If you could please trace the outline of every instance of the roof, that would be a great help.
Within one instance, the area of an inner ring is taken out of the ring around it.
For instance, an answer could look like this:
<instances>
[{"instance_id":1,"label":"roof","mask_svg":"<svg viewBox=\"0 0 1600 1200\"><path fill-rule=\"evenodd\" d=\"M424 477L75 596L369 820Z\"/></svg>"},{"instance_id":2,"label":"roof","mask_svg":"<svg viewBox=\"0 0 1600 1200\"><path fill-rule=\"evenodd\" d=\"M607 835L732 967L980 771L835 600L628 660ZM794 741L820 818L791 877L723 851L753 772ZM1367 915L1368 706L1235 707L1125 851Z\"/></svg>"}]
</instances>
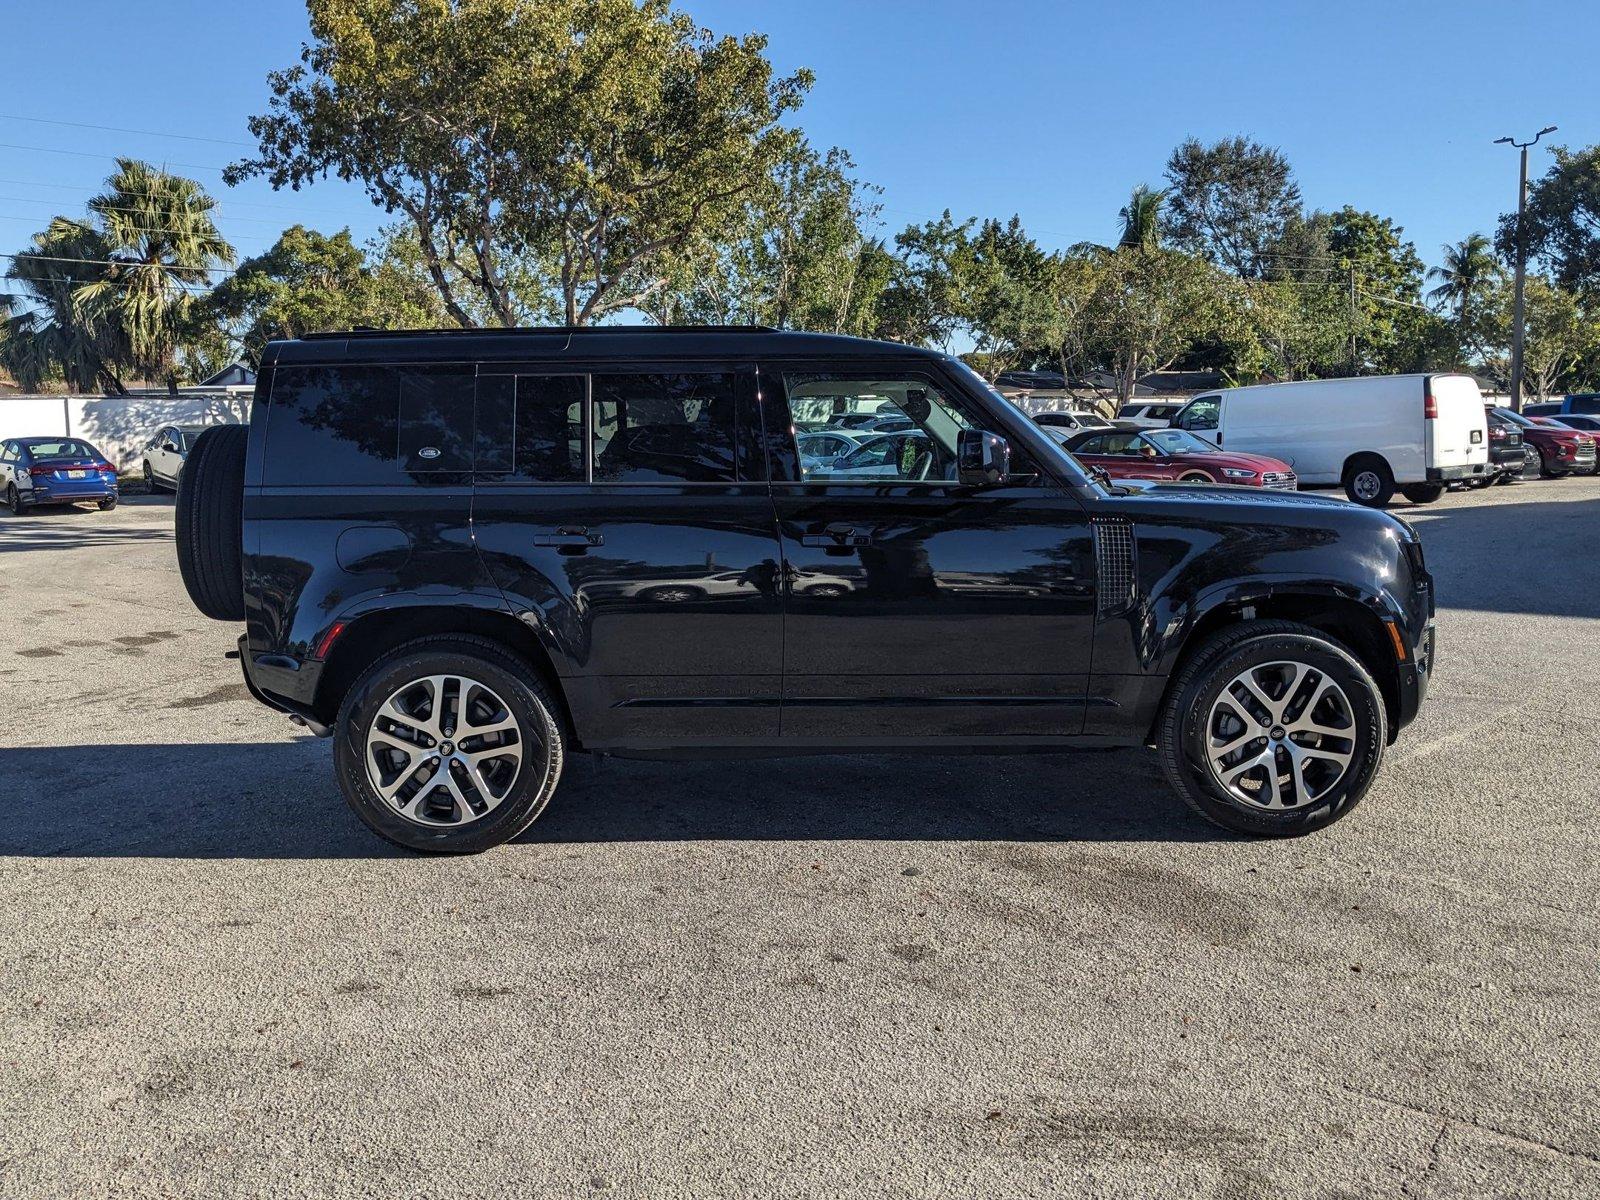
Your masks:
<instances>
[{"instance_id":1,"label":"roof","mask_svg":"<svg viewBox=\"0 0 1600 1200\"><path fill-rule=\"evenodd\" d=\"M595 326L511 329L369 330L314 334L298 340L268 343L262 364L343 361L354 362L466 362L500 360L586 360L598 358L665 359L747 355L769 357L881 357L943 359L942 353L901 344L830 334L775 330L757 326Z\"/></svg>"}]
</instances>

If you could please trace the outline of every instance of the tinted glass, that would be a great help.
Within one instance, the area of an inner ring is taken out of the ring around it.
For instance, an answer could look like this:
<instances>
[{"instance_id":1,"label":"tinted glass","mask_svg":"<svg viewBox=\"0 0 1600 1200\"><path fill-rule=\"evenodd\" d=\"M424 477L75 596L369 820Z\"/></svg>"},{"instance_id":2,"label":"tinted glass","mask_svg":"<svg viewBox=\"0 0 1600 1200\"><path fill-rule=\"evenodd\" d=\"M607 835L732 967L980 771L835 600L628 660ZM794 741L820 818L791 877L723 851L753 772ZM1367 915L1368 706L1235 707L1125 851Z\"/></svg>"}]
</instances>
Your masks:
<instances>
[{"instance_id":1,"label":"tinted glass","mask_svg":"<svg viewBox=\"0 0 1600 1200\"><path fill-rule=\"evenodd\" d=\"M1569 412L1588 414L1600 414L1600 396L1572 396L1567 399L1566 406Z\"/></svg>"},{"instance_id":2,"label":"tinted glass","mask_svg":"<svg viewBox=\"0 0 1600 1200\"><path fill-rule=\"evenodd\" d=\"M1209 430L1218 428L1219 396L1199 397L1189 405L1174 422L1181 428L1191 430Z\"/></svg>"},{"instance_id":3,"label":"tinted glass","mask_svg":"<svg viewBox=\"0 0 1600 1200\"><path fill-rule=\"evenodd\" d=\"M509 475L532 482L580 482L585 480L583 422L586 380L582 375L480 376L477 391L476 441L477 445L476 467L478 474Z\"/></svg>"},{"instance_id":4,"label":"tinted glass","mask_svg":"<svg viewBox=\"0 0 1600 1200\"><path fill-rule=\"evenodd\" d=\"M452 367L439 369L404 367L397 371L400 392L399 411L399 459L402 470L413 473L466 472L473 469L475 375L471 368Z\"/></svg>"},{"instance_id":5,"label":"tinted glass","mask_svg":"<svg viewBox=\"0 0 1600 1200\"><path fill-rule=\"evenodd\" d=\"M284 485L351 485L393 483L402 480L397 469L397 426L400 388L397 374L392 368L377 366L280 366L275 371L271 394L263 482Z\"/></svg>"},{"instance_id":6,"label":"tinted glass","mask_svg":"<svg viewBox=\"0 0 1600 1200\"><path fill-rule=\"evenodd\" d=\"M736 427L736 378L732 373L593 375L593 477L596 482L731 482L735 480Z\"/></svg>"},{"instance_id":7,"label":"tinted glass","mask_svg":"<svg viewBox=\"0 0 1600 1200\"><path fill-rule=\"evenodd\" d=\"M30 444L29 448L32 458L37 461L68 458L98 457L95 451L87 443L77 439L63 439L50 441L37 441Z\"/></svg>"}]
</instances>

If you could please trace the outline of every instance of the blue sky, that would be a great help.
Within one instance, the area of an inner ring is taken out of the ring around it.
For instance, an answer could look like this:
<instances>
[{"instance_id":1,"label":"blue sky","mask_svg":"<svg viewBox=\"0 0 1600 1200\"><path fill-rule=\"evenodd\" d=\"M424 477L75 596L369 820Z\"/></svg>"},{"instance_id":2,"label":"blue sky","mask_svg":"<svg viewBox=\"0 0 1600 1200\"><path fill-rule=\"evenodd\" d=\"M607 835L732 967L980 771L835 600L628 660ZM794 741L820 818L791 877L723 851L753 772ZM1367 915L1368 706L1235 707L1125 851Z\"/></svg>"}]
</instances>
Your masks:
<instances>
[{"instance_id":1,"label":"blue sky","mask_svg":"<svg viewBox=\"0 0 1600 1200\"><path fill-rule=\"evenodd\" d=\"M1580 0L1515 5L1478 0L1317 3L1086 3L1039 0L766 0L682 0L680 6L716 32L766 32L778 68L811 67L818 81L799 119L816 144L850 149L864 178L880 185L888 231L949 208L959 216L1019 215L1048 247L1114 237L1117 212L1136 183L1159 184L1166 155L1186 135L1210 139L1241 132L1286 151L1311 206L1355 205L1395 218L1430 263L1443 243L1484 230L1515 200L1515 153L1491 140L1558 124L1557 143L1600 143L1591 51L1600 41L1600 5ZM266 72L293 62L306 32L305 8L295 0L74 0L70 63L61 66L63 6L13 0L0 11L7 49L0 91L0 250L16 249L56 211L79 212L118 152L165 162L211 186L222 201L221 226L244 256L264 250L282 227L298 221L331 231L347 223L362 238L376 230L381 217L358 189L332 181L299 193L276 193L260 182L225 190L215 169L249 148L245 119L266 104ZM28 117L218 139L203 141L34 123ZM1550 161L1540 148L1534 173Z\"/></svg>"}]
</instances>

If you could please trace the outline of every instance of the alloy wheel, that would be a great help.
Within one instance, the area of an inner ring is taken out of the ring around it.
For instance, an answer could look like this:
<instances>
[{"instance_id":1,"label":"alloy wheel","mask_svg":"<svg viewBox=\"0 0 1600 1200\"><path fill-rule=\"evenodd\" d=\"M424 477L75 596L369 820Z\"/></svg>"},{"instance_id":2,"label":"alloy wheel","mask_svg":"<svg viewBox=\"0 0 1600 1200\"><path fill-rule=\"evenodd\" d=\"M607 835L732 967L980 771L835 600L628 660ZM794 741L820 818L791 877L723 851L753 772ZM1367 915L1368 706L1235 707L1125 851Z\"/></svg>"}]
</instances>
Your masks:
<instances>
[{"instance_id":1,"label":"alloy wheel","mask_svg":"<svg viewBox=\"0 0 1600 1200\"><path fill-rule=\"evenodd\" d=\"M520 723L501 697L484 683L464 675L435 675L412 680L394 691L378 709L367 730L364 759L369 781L381 801L407 820L426 826L460 827L485 817L507 798L520 775L528 749Z\"/></svg>"},{"instance_id":2,"label":"alloy wheel","mask_svg":"<svg viewBox=\"0 0 1600 1200\"><path fill-rule=\"evenodd\" d=\"M1325 670L1295 661L1277 661L1247 667L1222 688L1207 717L1205 749L1209 768L1217 783L1232 797L1256 808L1278 811L1303 808L1325 797L1345 777L1355 756L1357 730L1352 706L1344 690Z\"/></svg>"}]
</instances>

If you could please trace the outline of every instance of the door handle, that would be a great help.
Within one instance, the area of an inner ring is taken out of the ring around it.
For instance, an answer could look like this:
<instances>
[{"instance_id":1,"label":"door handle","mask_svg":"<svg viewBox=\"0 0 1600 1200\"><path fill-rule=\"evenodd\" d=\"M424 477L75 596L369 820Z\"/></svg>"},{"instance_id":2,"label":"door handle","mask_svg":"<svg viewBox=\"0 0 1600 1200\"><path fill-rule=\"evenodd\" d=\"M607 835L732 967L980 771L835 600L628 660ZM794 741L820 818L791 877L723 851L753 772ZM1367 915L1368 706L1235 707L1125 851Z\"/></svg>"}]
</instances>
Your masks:
<instances>
[{"instance_id":1,"label":"door handle","mask_svg":"<svg viewBox=\"0 0 1600 1200\"><path fill-rule=\"evenodd\" d=\"M603 537L600 533L589 531L586 527L576 526L565 526L557 528L553 533L538 533L532 537L533 546L544 547L551 547L578 552L586 551L589 547L603 545Z\"/></svg>"},{"instance_id":2,"label":"door handle","mask_svg":"<svg viewBox=\"0 0 1600 1200\"><path fill-rule=\"evenodd\" d=\"M802 536L801 541L802 546L837 549L866 546L872 543L872 531L841 522L826 525L820 533L807 533Z\"/></svg>"}]
</instances>

